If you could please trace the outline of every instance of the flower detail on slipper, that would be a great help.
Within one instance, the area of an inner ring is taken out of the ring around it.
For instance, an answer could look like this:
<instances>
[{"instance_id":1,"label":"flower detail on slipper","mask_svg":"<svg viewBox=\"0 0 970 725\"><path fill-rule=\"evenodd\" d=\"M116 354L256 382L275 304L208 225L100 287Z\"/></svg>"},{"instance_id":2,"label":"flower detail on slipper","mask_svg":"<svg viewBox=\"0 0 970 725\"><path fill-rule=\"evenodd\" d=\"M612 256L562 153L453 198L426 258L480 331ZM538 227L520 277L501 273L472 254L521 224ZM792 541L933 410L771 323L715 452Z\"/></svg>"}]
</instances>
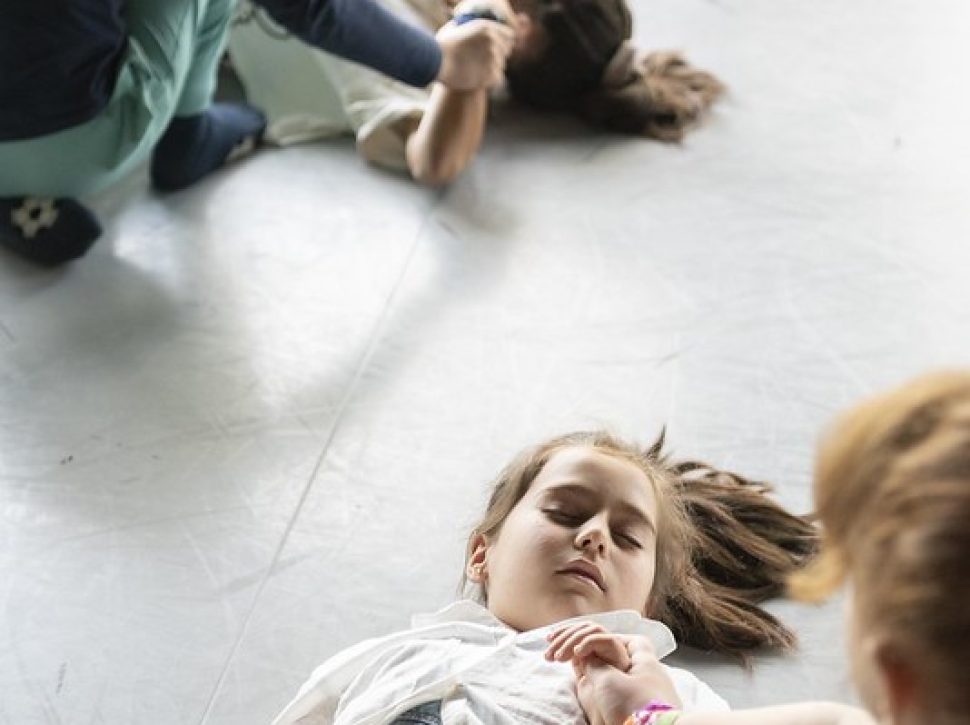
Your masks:
<instances>
[{"instance_id":1,"label":"flower detail on slipper","mask_svg":"<svg viewBox=\"0 0 970 725\"><path fill-rule=\"evenodd\" d=\"M46 198L26 197L21 205L11 211L11 223L19 228L26 239L33 239L42 230L52 227L56 222L59 216L54 199Z\"/></svg>"}]
</instances>

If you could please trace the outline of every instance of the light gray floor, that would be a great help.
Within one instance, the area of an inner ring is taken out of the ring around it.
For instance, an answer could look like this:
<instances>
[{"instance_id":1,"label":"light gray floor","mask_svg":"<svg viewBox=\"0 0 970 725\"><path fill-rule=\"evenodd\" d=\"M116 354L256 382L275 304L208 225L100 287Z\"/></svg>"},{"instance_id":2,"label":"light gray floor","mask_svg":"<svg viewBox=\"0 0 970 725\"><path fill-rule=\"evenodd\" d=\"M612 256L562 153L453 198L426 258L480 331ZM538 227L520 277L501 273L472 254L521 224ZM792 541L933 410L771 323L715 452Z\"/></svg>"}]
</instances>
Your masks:
<instances>
[{"instance_id":1,"label":"light gray floor","mask_svg":"<svg viewBox=\"0 0 970 725\"><path fill-rule=\"evenodd\" d=\"M666 422L676 451L775 481L786 505L806 510L813 440L833 412L873 390L927 368L970 360L970 160L966 0L815 0L639 0L637 39L658 47L680 47L728 80L733 95L683 147L593 135L571 122L542 122L500 109L475 167L446 192L430 192L363 166L347 142L268 152L185 193L162 198L147 191L143 175L95 202L108 221L108 232L91 256L59 273L38 272L3 255L0 272L0 721L8 723L266 723L316 664L346 644L405 625L409 613L448 603L459 577L462 539L482 504L487 481L520 446L577 427L606 425L647 440ZM776 607L804 638L798 657L759 659L752 675L699 654L685 661L738 706L809 697L849 698L838 603L824 608Z\"/></svg>"}]
</instances>

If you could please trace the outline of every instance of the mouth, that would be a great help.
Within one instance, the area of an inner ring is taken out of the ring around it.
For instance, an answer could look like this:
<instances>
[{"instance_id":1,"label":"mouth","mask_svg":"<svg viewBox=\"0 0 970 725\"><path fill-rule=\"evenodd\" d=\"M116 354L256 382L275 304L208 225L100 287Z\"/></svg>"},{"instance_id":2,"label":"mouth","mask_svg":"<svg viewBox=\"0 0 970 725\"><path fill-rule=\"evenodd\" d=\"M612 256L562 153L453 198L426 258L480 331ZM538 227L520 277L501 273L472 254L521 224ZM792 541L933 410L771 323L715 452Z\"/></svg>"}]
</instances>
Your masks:
<instances>
[{"instance_id":1,"label":"mouth","mask_svg":"<svg viewBox=\"0 0 970 725\"><path fill-rule=\"evenodd\" d=\"M602 575L596 566L583 560L576 560L556 573L572 576L585 581L596 587L599 591L605 593L606 589L605 583Z\"/></svg>"}]
</instances>

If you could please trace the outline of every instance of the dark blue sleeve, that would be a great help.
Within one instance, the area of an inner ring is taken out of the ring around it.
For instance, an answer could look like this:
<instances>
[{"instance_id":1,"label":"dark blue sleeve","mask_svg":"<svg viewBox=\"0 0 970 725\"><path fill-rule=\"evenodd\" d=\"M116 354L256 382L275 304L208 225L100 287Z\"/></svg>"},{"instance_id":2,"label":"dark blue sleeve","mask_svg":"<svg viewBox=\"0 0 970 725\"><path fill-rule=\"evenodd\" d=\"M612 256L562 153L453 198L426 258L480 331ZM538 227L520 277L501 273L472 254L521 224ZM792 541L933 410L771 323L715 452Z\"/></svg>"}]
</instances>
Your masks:
<instances>
[{"instance_id":1,"label":"dark blue sleeve","mask_svg":"<svg viewBox=\"0 0 970 725\"><path fill-rule=\"evenodd\" d=\"M119 66L126 47L126 32L122 17L121 0L0 0L0 142L35 137L58 131L91 119L105 106L113 91Z\"/></svg>"},{"instance_id":2,"label":"dark blue sleeve","mask_svg":"<svg viewBox=\"0 0 970 725\"><path fill-rule=\"evenodd\" d=\"M305 41L323 50L370 67L384 74L413 86L423 87L435 79L440 69L441 51L432 35L402 20L372 0L255 0L281 25Z\"/></svg>"}]
</instances>

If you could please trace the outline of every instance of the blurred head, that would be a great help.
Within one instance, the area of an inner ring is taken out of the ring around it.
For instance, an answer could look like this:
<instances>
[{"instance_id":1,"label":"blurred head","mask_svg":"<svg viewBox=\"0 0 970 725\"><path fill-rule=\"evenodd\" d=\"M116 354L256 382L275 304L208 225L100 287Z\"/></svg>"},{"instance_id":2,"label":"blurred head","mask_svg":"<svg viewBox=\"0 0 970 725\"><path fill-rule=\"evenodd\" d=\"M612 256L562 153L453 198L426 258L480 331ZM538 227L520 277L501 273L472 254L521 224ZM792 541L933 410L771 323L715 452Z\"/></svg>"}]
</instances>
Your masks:
<instances>
[{"instance_id":1,"label":"blurred head","mask_svg":"<svg viewBox=\"0 0 970 725\"><path fill-rule=\"evenodd\" d=\"M817 511L823 528L822 553L816 563L792 582L793 593L807 599L821 599L844 582L850 584L850 636L854 674L862 697L873 712L893 722L965 720L970 704L970 693L965 686L970 657L970 371L928 375L862 404L840 417L821 442L816 463L815 492Z\"/></svg>"},{"instance_id":2,"label":"blurred head","mask_svg":"<svg viewBox=\"0 0 970 725\"><path fill-rule=\"evenodd\" d=\"M667 52L644 55L635 51L629 43L632 31L632 16L624 0L513 0L512 5L519 18L517 44L506 70L510 93L521 102L541 110L576 112L595 125L616 131L677 141L723 91L723 85L710 74L690 67L679 54Z\"/></svg>"}]
</instances>

